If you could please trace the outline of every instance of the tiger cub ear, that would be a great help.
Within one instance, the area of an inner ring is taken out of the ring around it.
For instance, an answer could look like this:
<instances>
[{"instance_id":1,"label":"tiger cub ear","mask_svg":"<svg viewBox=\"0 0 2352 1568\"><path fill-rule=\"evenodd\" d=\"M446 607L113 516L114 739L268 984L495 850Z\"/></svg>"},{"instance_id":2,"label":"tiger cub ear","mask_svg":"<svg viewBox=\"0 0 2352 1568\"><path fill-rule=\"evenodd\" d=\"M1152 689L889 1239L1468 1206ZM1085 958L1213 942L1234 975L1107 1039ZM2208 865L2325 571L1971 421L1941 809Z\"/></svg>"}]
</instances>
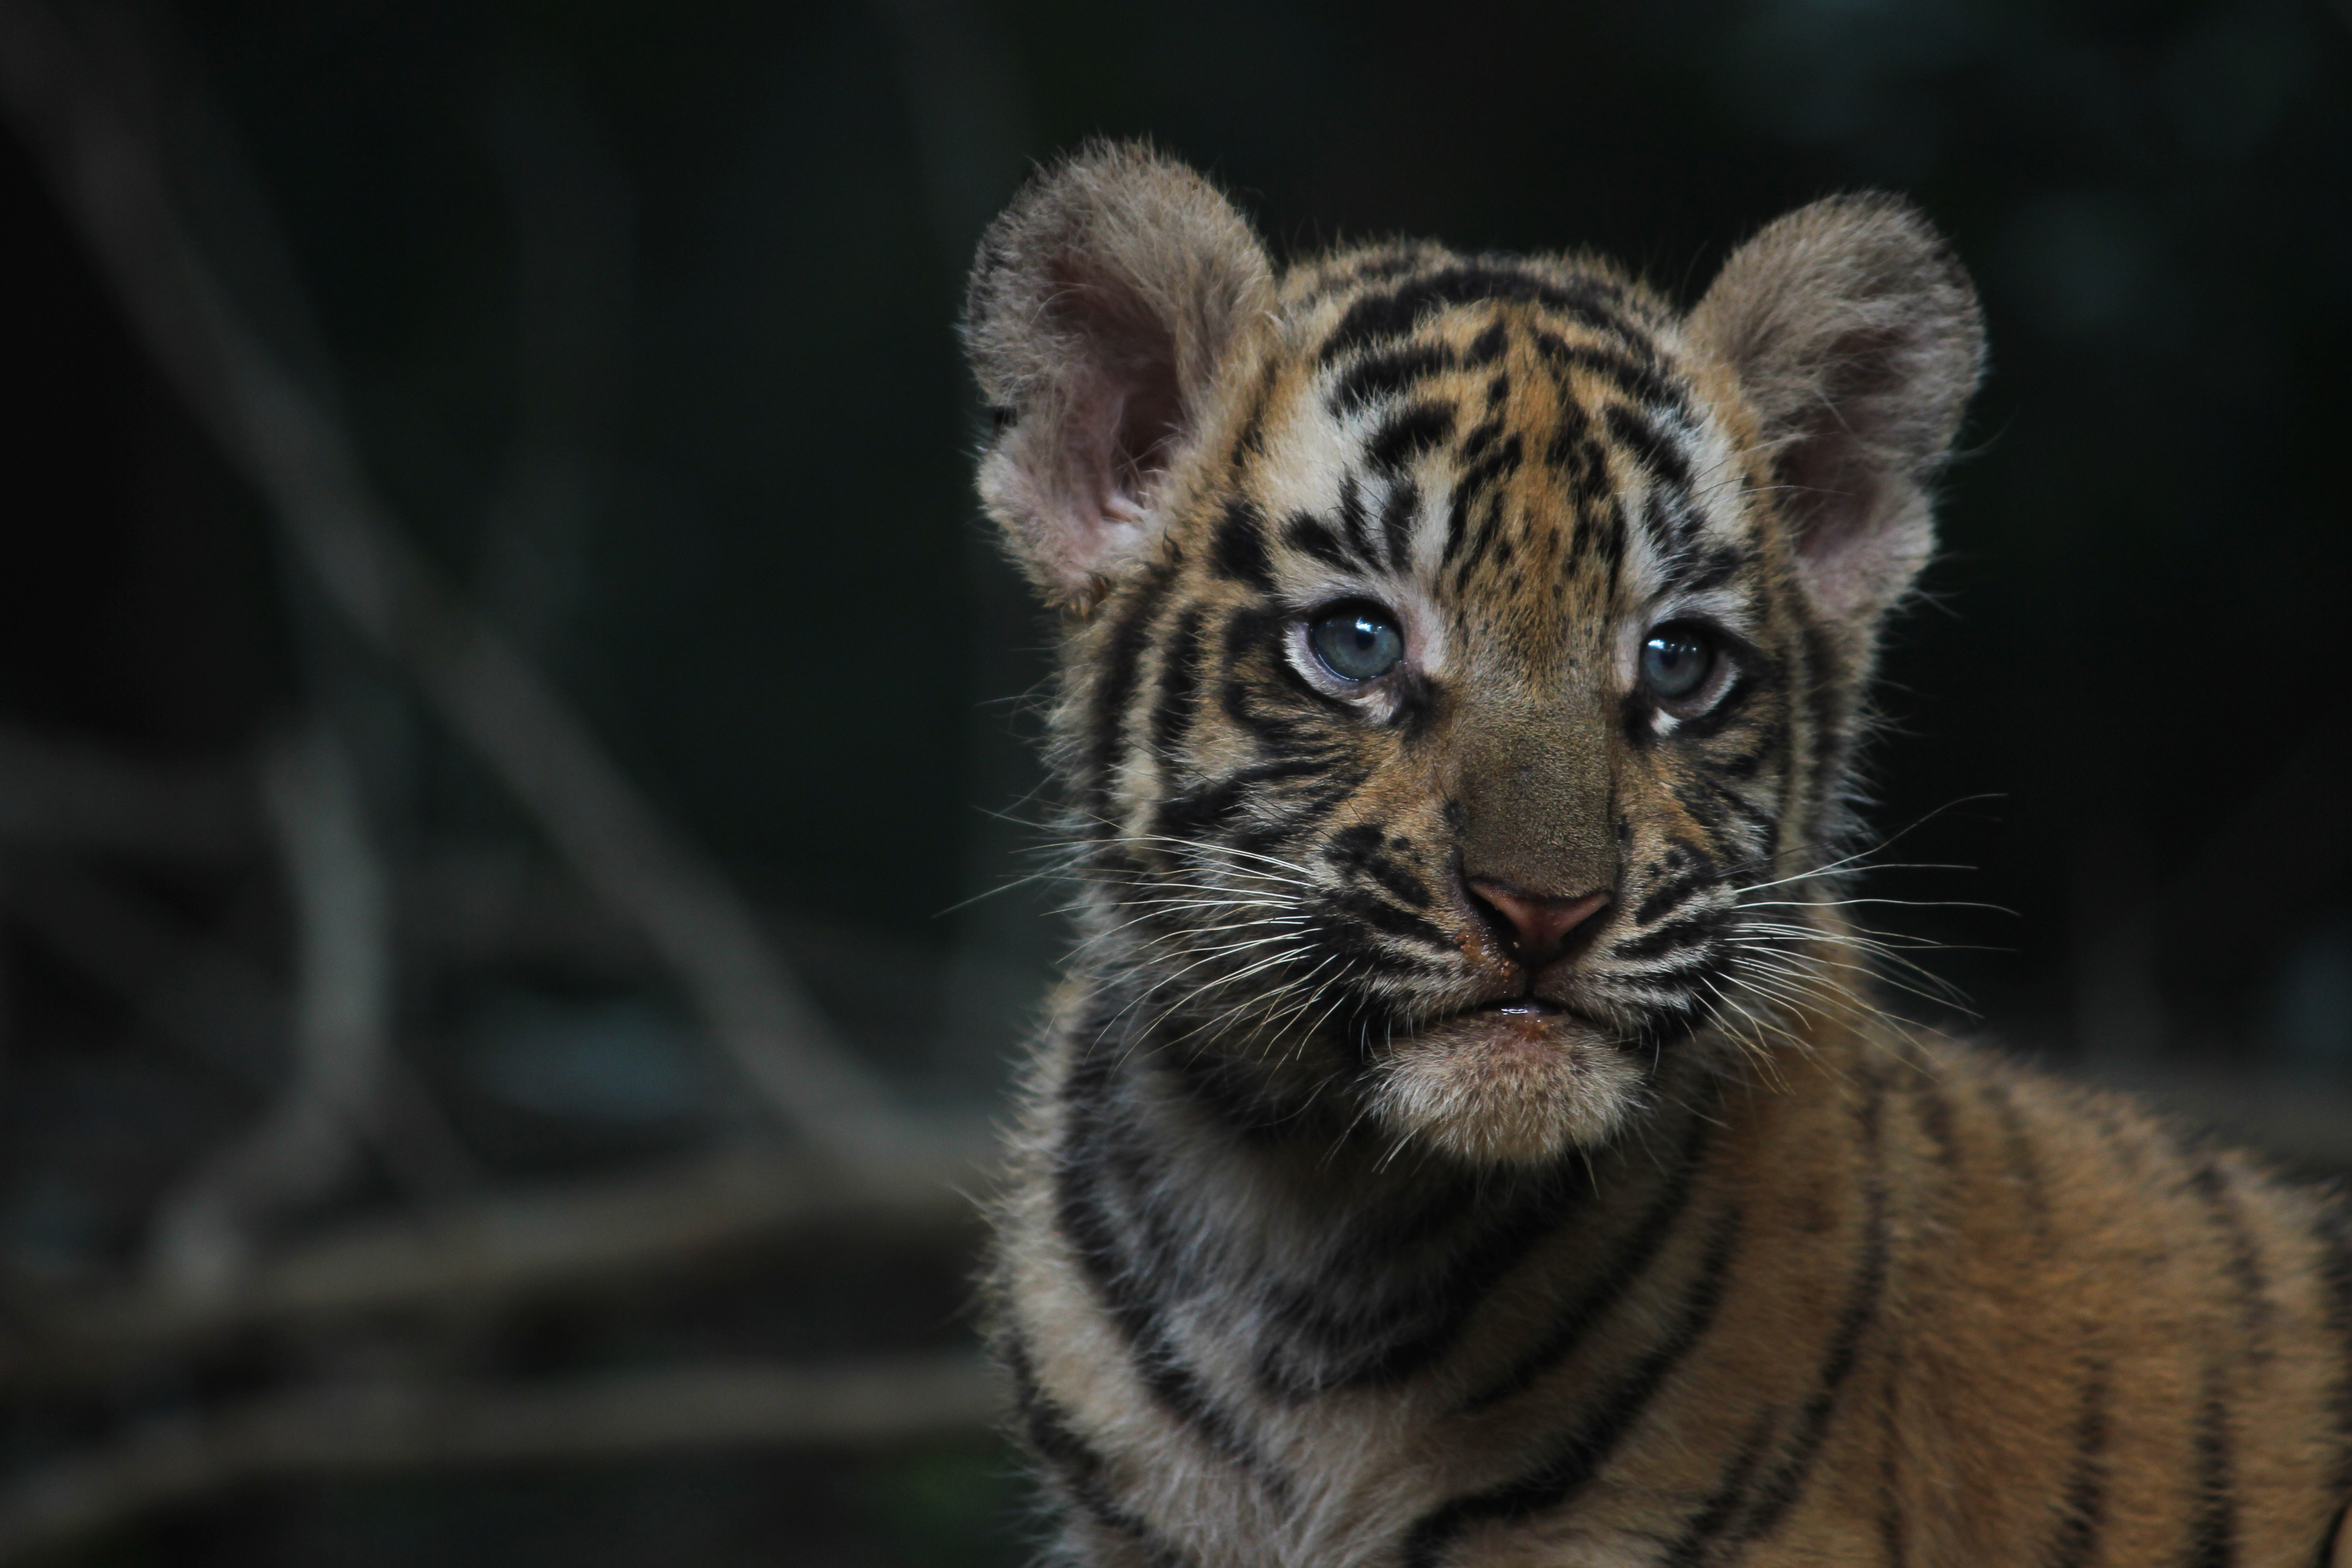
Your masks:
<instances>
[{"instance_id":1,"label":"tiger cub ear","mask_svg":"<svg viewBox=\"0 0 2352 1568\"><path fill-rule=\"evenodd\" d=\"M1246 220L1198 174L1142 146L1095 143L1034 177L983 235L971 276L963 330L969 357L998 426L980 466L980 492L1025 567L1050 600L1084 606L1156 533L1163 482L1209 417L1220 371L1254 324L1271 313L1273 268Z\"/></svg>"},{"instance_id":2,"label":"tiger cub ear","mask_svg":"<svg viewBox=\"0 0 2352 1568\"><path fill-rule=\"evenodd\" d=\"M1734 373L1763 427L1805 589L1831 616L1861 632L1907 590L1934 546L1928 489L1982 373L1985 343L1974 288L1948 245L1912 205L1885 195L1856 195L1822 200L1777 219L1731 256L1690 318L1691 332Z\"/></svg>"}]
</instances>

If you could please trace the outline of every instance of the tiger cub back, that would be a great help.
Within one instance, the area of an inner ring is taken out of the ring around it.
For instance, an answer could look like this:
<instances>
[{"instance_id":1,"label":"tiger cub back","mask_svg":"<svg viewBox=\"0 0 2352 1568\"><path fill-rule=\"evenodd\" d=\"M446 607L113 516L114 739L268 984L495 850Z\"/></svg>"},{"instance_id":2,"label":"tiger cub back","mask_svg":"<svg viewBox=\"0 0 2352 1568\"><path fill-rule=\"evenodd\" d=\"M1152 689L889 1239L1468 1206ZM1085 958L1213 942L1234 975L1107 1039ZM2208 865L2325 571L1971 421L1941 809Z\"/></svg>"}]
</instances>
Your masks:
<instances>
[{"instance_id":1,"label":"tiger cub back","mask_svg":"<svg viewBox=\"0 0 2352 1568\"><path fill-rule=\"evenodd\" d=\"M1097 146L1040 175L988 233L971 283L967 343L997 426L981 464L982 494L1064 628L1054 759L1066 788L1081 939L1034 1062L988 1276L992 1334L1059 1512L1057 1562L1152 1565L1721 1564L2315 1564L2352 1481L2352 1230L2339 1209L2137 1111L1901 1026L1883 1013L1846 908L1851 769L1881 623L1932 550L1930 488L1981 368L1981 327L1967 276L1916 211L1888 197L1838 197L1781 218L1737 252L1689 311L1593 258L1472 256L1407 243L1346 250L1278 273L1239 214L1193 173L1140 148Z\"/></svg>"}]
</instances>

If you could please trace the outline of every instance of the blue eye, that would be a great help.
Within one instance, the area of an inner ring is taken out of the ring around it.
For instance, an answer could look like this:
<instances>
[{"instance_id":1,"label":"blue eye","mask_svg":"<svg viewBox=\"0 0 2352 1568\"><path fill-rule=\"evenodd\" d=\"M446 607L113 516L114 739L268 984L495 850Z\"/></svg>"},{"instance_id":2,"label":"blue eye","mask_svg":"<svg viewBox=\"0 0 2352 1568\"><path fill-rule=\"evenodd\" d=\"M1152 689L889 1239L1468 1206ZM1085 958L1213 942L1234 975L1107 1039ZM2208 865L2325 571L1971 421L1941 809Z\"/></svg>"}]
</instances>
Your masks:
<instances>
[{"instance_id":1,"label":"blue eye","mask_svg":"<svg viewBox=\"0 0 2352 1568\"><path fill-rule=\"evenodd\" d=\"M1333 675L1343 680L1358 683L1374 680L1394 668L1402 658L1405 644L1401 631L1385 611L1370 605L1355 604L1318 617L1309 627L1309 643L1318 658Z\"/></svg>"},{"instance_id":2,"label":"blue eye","mask_svg":"<svg viewBox=\"0 0 2352 1568\"><path fill-rule=\"evenodd\" d=\"M1673 702L1687 699L1703 688L1715 667L1717 653L1712 637L1703 629L1686 623L1670 623L1653 629L1641 651L1641 674L1645 686L1659 700Z\"/></svg>"}]
</instances>

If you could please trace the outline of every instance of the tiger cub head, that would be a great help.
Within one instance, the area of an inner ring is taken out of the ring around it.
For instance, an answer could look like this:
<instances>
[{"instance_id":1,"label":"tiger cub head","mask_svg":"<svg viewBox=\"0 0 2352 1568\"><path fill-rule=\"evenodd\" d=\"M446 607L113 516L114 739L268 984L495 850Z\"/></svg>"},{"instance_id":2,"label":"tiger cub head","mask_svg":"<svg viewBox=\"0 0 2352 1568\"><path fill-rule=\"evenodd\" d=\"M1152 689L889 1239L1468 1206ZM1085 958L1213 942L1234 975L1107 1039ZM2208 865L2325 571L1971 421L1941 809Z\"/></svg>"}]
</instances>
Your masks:
<instances>
[{"instance_id":1,"label":"tiger cub head","mask_svg":"<svg viewBox=\"0 0 2352 1568\"><path fill-rule=\"evenodd\" d=\"M1077 966L1102 1029L1156 1050L1223 1110L1265 1129L1328 1108L1404 1143L1481 1164L1535 1164L1612 1137L1657 1092L1662 1071L1759 1031L1825 982L1805 957L1836 924L1822 889L1879 624L1931 552L1929 488L1981 370L1979 310L1964 271L1916 210L1885 195L1833 197L1780 218L1738 251L1687 312L1609 264L1583 257L1467 256L1426 244L1375 244L1277 271L1243 216L1198 174L1144 148L1095 146L1037 176L987 232L971 280L965 340L996 426L979 468L983 502L1065 626L1054 746L1073 810L1085 938Z\"/></svg>"}]
</instances>

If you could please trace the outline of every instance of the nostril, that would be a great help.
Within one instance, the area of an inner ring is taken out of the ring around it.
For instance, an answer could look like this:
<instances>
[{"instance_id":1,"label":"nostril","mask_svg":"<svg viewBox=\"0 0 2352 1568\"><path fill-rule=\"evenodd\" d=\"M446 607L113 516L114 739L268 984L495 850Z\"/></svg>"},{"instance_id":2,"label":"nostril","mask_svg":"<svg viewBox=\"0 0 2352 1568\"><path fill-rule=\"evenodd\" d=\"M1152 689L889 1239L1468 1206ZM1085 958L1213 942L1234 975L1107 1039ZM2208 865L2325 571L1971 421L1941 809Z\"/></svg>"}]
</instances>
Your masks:
<instances>
[{"instance_id":1,"label":"nostril","mask_svg":"<svg viewBox=\"0 0 2352 1568\"><path fill-rule=\"evenodd\" d=\"M1605 890L1570 898L1526 894L1496 882L1483 879L1465 883L1465 890L1498 940L1520 963L1531 969L1540 967L1562 952L1571 933L1610 901Z\"/></svg>"},{"instance_id":2,"label":"nostril","mask_svg":"<svg viewBox=\"0 0 2352 1568\"><path fill-rule=\"evenodd\" d=\"M1514 921L1502 907L1474 886L1465 885L1465 889L1468 901L1487 928L1488 933L1495 944L1507 952L1515 954L1519 952L1522 940Z\"/></svg>"}]
</instances>

